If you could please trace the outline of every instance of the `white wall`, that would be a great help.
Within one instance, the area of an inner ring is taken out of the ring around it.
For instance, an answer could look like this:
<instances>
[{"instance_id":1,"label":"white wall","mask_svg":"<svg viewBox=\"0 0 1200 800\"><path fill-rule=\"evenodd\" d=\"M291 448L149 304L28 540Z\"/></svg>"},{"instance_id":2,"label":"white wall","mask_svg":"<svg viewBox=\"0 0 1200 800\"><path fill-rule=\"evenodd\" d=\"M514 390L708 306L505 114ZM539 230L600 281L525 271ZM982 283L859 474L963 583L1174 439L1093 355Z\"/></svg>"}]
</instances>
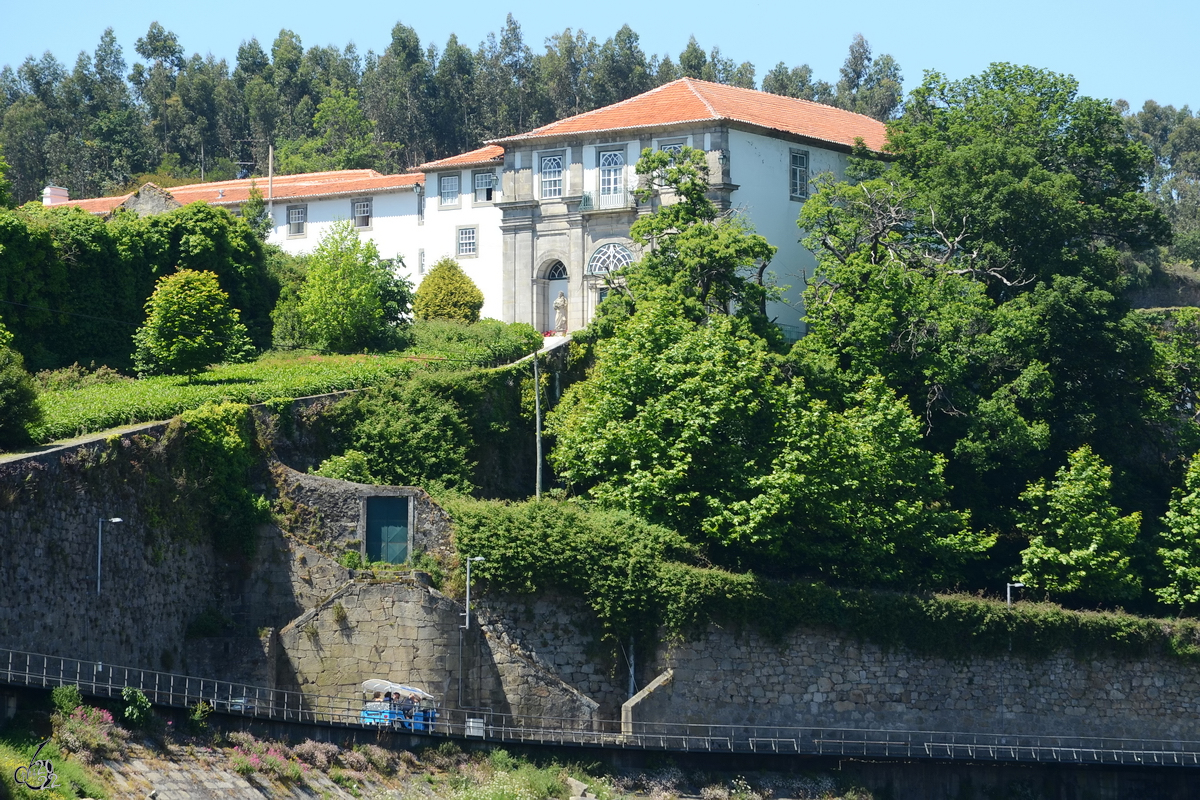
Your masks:
<instances>
[{"instance_id":1,"label":"white wall","mask_svg":"<svg viewBox=\"0 0 1200 800\"><path fill-rule=\"evenodd\" d=\"M425 265L426 273L440 258L453 257L484 294L485 301L480 317L503 319L502 294L503 267L502 260L501 212L491 203L476 204L474 200L473 175L481 168L457 170L460 180L460 194L458 206L442 207L439 194L440 178L456 171L431 172L427 174L424 224L420 230L420 239L425 250ZM458 230L464 226L477 226L477 254L474 258L457 256ZM500 199L499 176L502 168L498 165L492 169L497 176L494 198Z\"/></svg>"},{"instance_id":2,"label":"white wall","mask_svg":"<svg viewBox=\"0 0 1200 800\"><path fill-rule=\"evenodd\" d=\"M373 240L382 258L402 257L405 266L398 272L419 283L419 251L422 246L422 230L418 223L418 195L410 186L400 190L357 196L353 199L372 198L372 223L369 228L360 229L360 239ZM319 244L322 237L334 223L351 218L351 199L348 195L338 197L309 199L290 202L281 200L275 202L272 216L276 227L267 240L291 254L311 253ZM291 205L307 205L307 224L304 236L292 237L287 236L287 208Z\"/></svg>"},{"instance_id":3,"label":"white wall","mask_svg":"<svg viewBox=\"0 0 1200 800\"><path fill-rule=\"evenodd\" d=\"M778 284L790 286L785 295L788 304L770 304L767 313L781 324L799 326L803 314L802 297L806 279L811 279L817 266L814 256L798 242L805 235L795 224L803 203L790 199L790 154L793 149L807 151L809 158L810 195L813 190L813 182L819 174L832 172L839 178L844 176L846 156L836 152L730 129L729 133L731 182L741 187L731 195L732 204L746 213L758 233L779 249L770 267Z\"/></svg>"}]
</instances>

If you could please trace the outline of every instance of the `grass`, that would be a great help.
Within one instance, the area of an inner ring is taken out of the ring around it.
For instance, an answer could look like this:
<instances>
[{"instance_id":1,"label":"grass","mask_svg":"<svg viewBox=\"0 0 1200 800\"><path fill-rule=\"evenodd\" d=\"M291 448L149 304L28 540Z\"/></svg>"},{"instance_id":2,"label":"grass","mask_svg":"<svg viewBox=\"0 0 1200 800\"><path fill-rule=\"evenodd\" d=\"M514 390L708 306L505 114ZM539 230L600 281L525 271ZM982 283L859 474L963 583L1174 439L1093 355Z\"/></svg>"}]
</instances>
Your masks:
<instances>
[{"instance_id":1,"label":"grass","mask_svg":"<svg viewBox=\"0 0 1200 800\"><path fill-rule=\"evenodd\" d=\"M85 796L100 799L109 796L103 784L85 765L67 757L51 742L37 752L41 741L35 741L30 737L9 733L0 738L0 796L10 797L16 800L55 800ZM38 760L50 760L57 778L57 786L33 789L27 785L15 783L14 773L21 766L28 766L36 753Z\"/></svg>"},{"instance_id":2,"label":"grass","mask_svg":"<svg viewBox=\"0 0 1200 800\"><path fill-rule=\"evenodd\" d=\"M409 355L302 355L273 353L252 363L216 366L196 376L163 376L131 381L97 384L76 389L47 391L38 398L44 417L43 422L29 430L35 442L43 443L136 423L168 419L184 411L215 401L255 403L278 397L299 397L371 386L408 373L415 363Z\"/></svg>"}]
</instances>

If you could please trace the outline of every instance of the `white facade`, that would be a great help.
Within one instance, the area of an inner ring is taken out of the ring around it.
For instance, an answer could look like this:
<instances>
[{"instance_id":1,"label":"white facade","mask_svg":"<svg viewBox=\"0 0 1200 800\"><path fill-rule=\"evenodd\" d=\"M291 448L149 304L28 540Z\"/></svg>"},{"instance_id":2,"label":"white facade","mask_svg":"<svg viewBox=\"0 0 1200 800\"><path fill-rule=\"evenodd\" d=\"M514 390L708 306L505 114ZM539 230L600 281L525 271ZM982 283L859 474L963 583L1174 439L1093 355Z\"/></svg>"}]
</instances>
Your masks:
<instances>
[{"instance_id":1,"label":"white facade","mask_svg":"<svg viewBox=\"0 0 1200 800\"><path fill-rule=\"evenodd\" d=\"M424 255L426 272L441 258L454 258L483 293L485 300L480 317L502 319L501 296L502 267L500 223L501 215L496 203L500 201L499 165L471 166L426 172L424 219L419 236ZM485 180L492 181L491 201L487 199ZM477 177L481 185L478 193L475 188Z\"/></svg>"},{"instance_id":2,"label":"white facade","mask_svg":"<svg viewBox=\"0 0 1200 800\"><path fill-rule=\"evenodd\" d=\"M382 258L401 258L405 267L397 270L416 282L420 280L419 261L422 240L420 215L421 185L415 185L356 195L341 195L280 199L271 204L270 213L275 226L267 241L294 255L309 253L316 249L324 235L335 222L354 220L361 239L374 242ZM361 215L365 203L368 215Z\"/></svg>"}]
</instances>

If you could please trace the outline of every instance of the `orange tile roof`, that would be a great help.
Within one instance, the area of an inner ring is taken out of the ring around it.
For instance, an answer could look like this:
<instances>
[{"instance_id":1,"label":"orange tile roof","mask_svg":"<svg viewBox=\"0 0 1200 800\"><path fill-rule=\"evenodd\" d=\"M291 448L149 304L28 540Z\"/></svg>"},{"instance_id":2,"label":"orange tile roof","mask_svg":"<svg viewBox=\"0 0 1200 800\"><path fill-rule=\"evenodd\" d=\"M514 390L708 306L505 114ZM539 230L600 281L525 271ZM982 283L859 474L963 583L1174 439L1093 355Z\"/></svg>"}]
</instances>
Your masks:
<instances>
[{"instance_id":1,"label":"orange tile roof","mask_svg":"<svg viewBox=\"0 0 1200 800\"><path fill-rule=\"evenodd\" d=\"M497 143L563 137L588 133L628 130L712 121L737 122L848 148L860 137L871 150L882 151L886 138L885 125L873 118L814 102L687 78L682 78L616 104L557 121L525 133L493 140Z\"/></svg>"},{"instance_id":2,"label":"orange tile roof","mask_svg":"<svg viewBox=\"0 0 1200 800\"><path fill-rule=\"evenodd\" d=\"M424 183L424 175L418 172L393 175L383 175L372 169L359 169L275 176L273 180L273 201L283 201L324 196L352 195L403 188ZM164 188L175 200L184 205L203 200L211 205L237 205L247 200L252 182L266 199L268 192L268 179L260 177ZM131 197L132 193L121 196L68 201L54 206L75 206L96 214L109 212Z\"/></svg>"},{"instance_id":3,"label":"orange tile roof","mask_svg":"<svg viewBox=\"0 0 1200 800\"><path fill-rule=\"evenodd\" d=\"M502 146L491 144L469 152L434 161L427 162L417 167L418 170L429 171L455 166L462 167L495 163L502 163L505 150Z\"/></svg>"}]
</instances>

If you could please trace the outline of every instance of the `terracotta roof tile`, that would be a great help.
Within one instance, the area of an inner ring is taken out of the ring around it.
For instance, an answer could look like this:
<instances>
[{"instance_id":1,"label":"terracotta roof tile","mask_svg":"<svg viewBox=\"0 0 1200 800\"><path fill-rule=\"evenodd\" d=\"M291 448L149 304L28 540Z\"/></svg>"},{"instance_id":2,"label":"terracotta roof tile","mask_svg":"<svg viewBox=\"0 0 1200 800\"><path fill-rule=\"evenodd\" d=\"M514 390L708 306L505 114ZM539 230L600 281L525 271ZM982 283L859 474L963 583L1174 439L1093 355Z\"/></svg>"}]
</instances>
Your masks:
<instances>
[{"instance_id":1,"label":"terracotta roof tile","mask_svg":"<svg viewBox=\"0 0 1200 800\"><path fill-rule=\"evenodd\" d=\"M860 137L871 150L882 150L887 135L883 123L869 117L818 103L688 78L682 78L616 104L555 122L522 134L494 140L498 143L561 137L580 134L667 126L693 122L730 121L787 133L848 148Z\"/></svg>"},{"instance_id":2,"label":"terracotta roof tile","mask_svg":"<svg viewBox=\"0 0 1200 800\"><path fill-rule=\"evenodd\" d=\"M276 176L273 180L273 200L277 202L322 196L352 195L403 188L424 183L424 175L419 172L385 176L371 169L360 169ZM260 178L231 180L164 188L174 199L184 205L203 200L212 205L238 205L248 199L252 181L265 198L268 193L268 179ZM54 206L76 206L93 213L108 213L130 197L133 193L122 196L68 201Z\"/></svg>"},{"instance_id":3,"label":"terracotta roof tile","mask_svg":"<svg viewBox=\"0 0 1200 800\"><path fill-rule=\"evenodd\" d=\"M428 162L417 167L418 170L429 171L455 166L462 167L503 162L504 148L498 145L487 145L481 148L461 154L438 160Z\"/></svg>"}]
</instances>

